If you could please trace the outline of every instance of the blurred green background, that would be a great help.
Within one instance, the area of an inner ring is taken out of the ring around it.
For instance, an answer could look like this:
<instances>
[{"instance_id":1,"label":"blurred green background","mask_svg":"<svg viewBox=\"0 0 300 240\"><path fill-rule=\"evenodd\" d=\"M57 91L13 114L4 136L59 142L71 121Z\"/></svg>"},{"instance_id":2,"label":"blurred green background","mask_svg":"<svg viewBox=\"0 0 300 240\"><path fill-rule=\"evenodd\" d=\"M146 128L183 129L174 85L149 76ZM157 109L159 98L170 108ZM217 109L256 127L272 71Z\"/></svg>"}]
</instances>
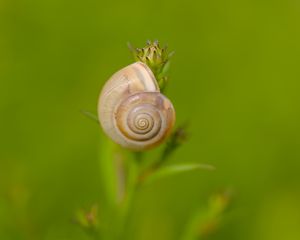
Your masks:
<instances>
[{"instance_id":1,"label":"blurred green background","mask_svg":"<svg viewBox=\"0 0 300 240\"><path fill-rule=\"evenodd\" d=\"M101 141L99 127L80 113L81 109L96 111L99 90L111 74L133 61L125 44L129 41L135 46L142 47L147 39L158 39L176 51L171 65L171 81L166 94L173 102L177 111L177 123L190 122L190 140L172 156L171 162L195 162L213 164L217 171L193 172L163 179L146 187L138 194L125 239L136 240L164 240L179 239L189 218L201 208L206 206L209 197L217 191L229 187L235 193L231 208L218 232L207 239L254 240L291 240L300 239L300 83L300 2L296 0L254 0L178 1L170 0L134 1L0 0L0 239L46 239L91 239L71 221L76 209L101 201L101 186L98 163Z\"/></svg>"}]
</instances>

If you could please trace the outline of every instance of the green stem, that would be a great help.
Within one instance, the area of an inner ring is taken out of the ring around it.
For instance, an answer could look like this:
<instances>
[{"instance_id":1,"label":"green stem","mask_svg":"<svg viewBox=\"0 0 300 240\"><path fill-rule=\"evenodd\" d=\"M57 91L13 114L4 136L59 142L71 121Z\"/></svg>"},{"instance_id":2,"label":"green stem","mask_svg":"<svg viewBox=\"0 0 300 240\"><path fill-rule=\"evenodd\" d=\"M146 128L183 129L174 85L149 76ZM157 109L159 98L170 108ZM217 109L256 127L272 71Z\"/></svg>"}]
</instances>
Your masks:
<instances>
[{"instance_id":1,"label":"green stem","mask_svg":"<svg viewBox=\"0 0 300 240\"><path fill-rule=\"evenodd\" d=\"M103 136L102 141L100 152L99 160L100 170L100 175L103 189L104 193L101 203L102 206L101 221L99 232L100 237L97 239L116 239L116 231L114 231L114 227L118 218L118 182L116 158L116 145L112 141L108 140Z\"/></svg>"},{"instance_id":2,"label":"green stem","mask_svg":"<svg viewBox=\"0 0 300 240\"><path fill-rule=\"evenodd\" d=\"M128 170L126 186L126 192L124 196L124 199L120 207L120 239L122 239L123 234L126 229L134 201L137 190L138 176L139 178L140 170L140 163L143 157L143 153L138 152L140 153L134 153L134 159L129 159L128 164Z\"/></svg>"}]
</instances>

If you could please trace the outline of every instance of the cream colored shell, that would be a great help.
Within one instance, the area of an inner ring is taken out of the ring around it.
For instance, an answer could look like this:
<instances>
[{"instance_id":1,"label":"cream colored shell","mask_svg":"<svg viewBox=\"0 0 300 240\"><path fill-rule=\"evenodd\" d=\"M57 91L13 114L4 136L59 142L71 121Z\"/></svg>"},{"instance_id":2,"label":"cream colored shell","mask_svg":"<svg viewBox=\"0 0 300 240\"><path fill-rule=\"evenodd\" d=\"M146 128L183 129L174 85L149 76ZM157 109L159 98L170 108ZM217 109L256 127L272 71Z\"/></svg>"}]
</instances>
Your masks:
<instances>
[{"instance_id":1,"label":"cream colored shell","mask_svg":"<svg viewBox=\"0 0 300 240\"><path fill-rule=\"evenodd\" d=\"M148 66L141 62L136 62L122 69L113 75L105 84L101 92L98 105L98 116L102 127L105 133L114 141L124 147L137 151L151 148L162 142L170 132L175 122L175 111L172 104L164 95L160 93L159 87L155 78L152 72Z\"/></svg>"}]
</instances>

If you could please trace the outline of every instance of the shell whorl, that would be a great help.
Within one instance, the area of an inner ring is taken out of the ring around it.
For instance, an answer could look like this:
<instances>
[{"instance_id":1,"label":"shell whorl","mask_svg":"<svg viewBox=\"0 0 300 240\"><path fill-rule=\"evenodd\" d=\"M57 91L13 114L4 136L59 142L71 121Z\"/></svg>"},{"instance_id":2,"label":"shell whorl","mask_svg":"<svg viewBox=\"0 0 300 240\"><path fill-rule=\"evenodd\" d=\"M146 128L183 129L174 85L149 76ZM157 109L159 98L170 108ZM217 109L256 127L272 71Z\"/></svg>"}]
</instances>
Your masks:
<instances>
[{"instance_id":1,"label":"shell whorl","mask_svg":"<svg viewBox=\"0 0 300 240\"><path fill-rule=\"evenodd\" d=\"M140 62L136 62L120 70L111 77L104 86L100 96L98 107L98 113L101 125L105 133L117 143L129 149L138 150L149 149L159 144L170 133L175 121L175 112L171 102L165 96L160 93L158 85L154 76L148 66Z\"/></svg>"}]
</instances>

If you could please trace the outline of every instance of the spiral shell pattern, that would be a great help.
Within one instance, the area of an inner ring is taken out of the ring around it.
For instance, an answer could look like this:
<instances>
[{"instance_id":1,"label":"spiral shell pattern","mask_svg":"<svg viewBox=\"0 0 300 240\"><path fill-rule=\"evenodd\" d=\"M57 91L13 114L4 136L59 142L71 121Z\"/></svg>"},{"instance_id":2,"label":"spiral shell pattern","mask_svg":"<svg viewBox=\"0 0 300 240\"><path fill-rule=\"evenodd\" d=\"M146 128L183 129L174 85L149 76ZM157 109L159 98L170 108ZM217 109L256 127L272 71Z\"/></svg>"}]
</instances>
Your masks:
<instances>
[{"instance_id":1,"label":"spiral shell pattern","mask_svg":"<svg viewBox=\"0 0 300 240\"><path fill-rule=\"evenodd\" d=\"M172 128L175 116L174 109L170 101L160 93L144 92L132 95L122 102L117 108L115 121L121 134L126 138L128 143L140 148L148 148L157 144L164 140Z\"/></svg>"}]
</instances>

